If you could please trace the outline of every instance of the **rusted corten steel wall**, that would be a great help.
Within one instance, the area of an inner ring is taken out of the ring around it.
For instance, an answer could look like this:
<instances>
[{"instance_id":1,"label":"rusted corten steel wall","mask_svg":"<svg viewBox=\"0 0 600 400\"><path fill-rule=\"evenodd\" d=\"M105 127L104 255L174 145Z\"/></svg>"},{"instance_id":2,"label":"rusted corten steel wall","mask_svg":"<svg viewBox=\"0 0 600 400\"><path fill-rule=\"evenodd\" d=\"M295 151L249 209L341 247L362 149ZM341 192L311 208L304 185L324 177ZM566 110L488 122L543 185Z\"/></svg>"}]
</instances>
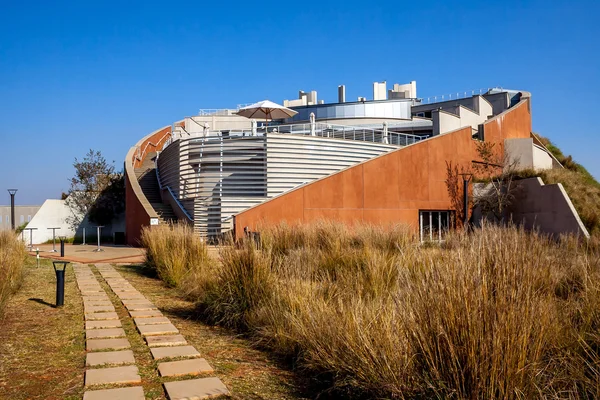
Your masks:
<instances>
[{"instance_id":1,"label":"rusted corten steel wall","mask_svg":"<svg viewBox=\"0 0 600 400\"><path fill-rule=\"evenodd\" d=\"M243 236L245 226L251 231L260 231L261 226L286 222L290 224L305 223L320 220L331 220L350 224L358 222L380 225L388 225L401 223L411 225L417 230L419 210L450 210L451 205L446 186L446 162L467 166L478 157L470 126L383 155L344 170L274 198L266 202L242 212L235 217L235 233L238 238ZM490 120L484 126L484 140L497 143L502 146L505 138L529 138L531 131L530 99L526 98L512 108Z\"/></svg>"},{"instance_id":2,"label":"rusted corten steel wall","mask_svg":"<svg viewBox=\"0 0 600 400\"><path fill-rule=\"evenodd\" d=\"M139 246L139 242L142 228L150 225L150 219L158 217L156 213L145 197L137 180L135 173L135 169L141 166L148 154L162 149L172 128L169 126L154 132L144 138L129 150L125 160L126 210L126 241L129 246ZM139 159L136 157L138 147L142 153Z\"/></svg>"}]
</instances>

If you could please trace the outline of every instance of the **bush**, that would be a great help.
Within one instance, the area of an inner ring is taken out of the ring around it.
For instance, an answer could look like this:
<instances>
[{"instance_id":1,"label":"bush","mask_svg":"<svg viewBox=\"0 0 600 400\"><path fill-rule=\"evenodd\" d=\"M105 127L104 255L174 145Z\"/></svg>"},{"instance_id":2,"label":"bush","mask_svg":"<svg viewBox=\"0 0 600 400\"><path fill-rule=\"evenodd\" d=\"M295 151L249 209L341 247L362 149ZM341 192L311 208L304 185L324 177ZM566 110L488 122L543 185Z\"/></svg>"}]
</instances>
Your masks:
<instances>
[{"instance_id":1,"label":"bush","mask_svg":"<svg viewBox=\"0 0 600 400\"><path fill-rule=\"evenodd\" d=\"M421 246L409 229L400 227L393 230L358 226L351 229L335 224L318 224L310 227L280 226L262 230L260 244L247 241L238 246L227 246L222 249L221 265L206 276L188 274L183 280L188 287L194 287L193 279L199 279L196 299L208 318L247 333L266 349L298 361L299 365L316 375L331 377L335 388L368 397L405 398L468 398L472 399L561 397L596 398L600 397L600 335L600 255L596 247L567 238L557 243L537 234L514 228L485 227L472 233L457 233L449 236L443 246Z\"/></svg>"},{"instance_id":2,"label":"bush","mask_svg":"<svg viewBox=\"0 0 600 400\"><path fill-rule=\"evenodd\" d=\"M186 275L195 275L204 272L210 263L206 246L194 233L190 226L183 224L165 225L144 228L142 232L142 244L147 249L145 264L156 271L159 277L169 285L174 287L180 285Z\"/></svg>"},{"instance_id":3,"label":"bush","mask_svg":"<svg viewBox=\"0 0 600 400\"><path fill-rule=\"evenodd\" d=\"M12 231L0 231L0 315L2 314L4 307L10 296L16 292L22 283L23 273L23 265L27 254L23 242L21 242L16 234Z\"/></svg>"}]
</instances>

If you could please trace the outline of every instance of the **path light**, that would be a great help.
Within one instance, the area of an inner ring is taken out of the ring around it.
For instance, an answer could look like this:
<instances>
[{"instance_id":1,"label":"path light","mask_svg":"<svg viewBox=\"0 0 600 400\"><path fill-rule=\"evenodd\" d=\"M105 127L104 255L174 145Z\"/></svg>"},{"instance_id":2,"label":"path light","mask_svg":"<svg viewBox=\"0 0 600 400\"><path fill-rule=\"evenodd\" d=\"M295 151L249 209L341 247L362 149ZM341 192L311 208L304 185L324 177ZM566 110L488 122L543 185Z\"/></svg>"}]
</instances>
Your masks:
<instances>
[{"instance_id":1,"label":"path light","mask_svg":"<svg viewBox=\"0 0 600 400\"><path fill-rule=\"evenodd\" d=\"M56 292L56 307L63 306L64 304L64 282L66 267L69 262L65 261L53 261L53 268L54 266L57 281ZM62 269L59 268L62 266Z\"/></svg>"},{"instance_id":2,"label":"path light","mask_svg":"<svg viewBox=\"0 0 600 400\"><path fill-rule=\"evenodd\" d=\"M65 250L65 246L66 236L62 235L60 237L59 235L60 245L60 256L63 257L64 257Z\"/></svg>"}]
</instances>

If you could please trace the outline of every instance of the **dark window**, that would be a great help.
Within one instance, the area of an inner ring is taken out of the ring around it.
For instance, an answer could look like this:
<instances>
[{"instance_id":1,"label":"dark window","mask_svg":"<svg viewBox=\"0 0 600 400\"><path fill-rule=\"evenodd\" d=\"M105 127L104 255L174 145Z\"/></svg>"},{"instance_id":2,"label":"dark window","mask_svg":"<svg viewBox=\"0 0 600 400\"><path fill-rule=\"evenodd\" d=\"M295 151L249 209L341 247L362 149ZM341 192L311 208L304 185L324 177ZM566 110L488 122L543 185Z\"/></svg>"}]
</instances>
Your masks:
<instances>
[{"instance_id":1,"label":"dark window","mask_svg":"<svg viewBox=\"0 0 600 400\"><path fill-rule=\"evenodd\" d=\"M419 211L419 219L420 237L421 241L441 241L451 226L452 217L451 215L452 211L444 210L438 211Z\"/></svg>"}]
</instances>

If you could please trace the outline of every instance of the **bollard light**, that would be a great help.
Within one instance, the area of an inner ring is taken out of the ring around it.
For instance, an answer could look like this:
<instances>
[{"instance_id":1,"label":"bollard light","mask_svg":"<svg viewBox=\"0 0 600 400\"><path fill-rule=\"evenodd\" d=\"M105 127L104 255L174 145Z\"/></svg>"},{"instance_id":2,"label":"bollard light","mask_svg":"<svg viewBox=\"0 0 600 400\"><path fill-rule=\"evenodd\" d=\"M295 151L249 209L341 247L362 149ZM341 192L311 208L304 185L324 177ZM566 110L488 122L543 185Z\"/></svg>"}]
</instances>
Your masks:
<instances>
[{"instance_id":1,"label":"bollard light","mask_svg":"<svg viewBox=\"0 0 600 400\"><path fill-rule=\"evenodd\" d=\"M39 248L36 248L36 254L37 268L39 268L40 261Z\"/></svg>"},{"instance_id":2,"label":"bollard light","mask_svg":"<svg viewBox=\"0 0 600 400\"><path fill-rule=\"evenodd\" d=\"M66 267L69 262L63 261L53 261L53 265L55 272L57 281L56 294L56 306L58 307L64 305L64 282ZM61 268L62 265L62 270Z\"/></svg>"},{"instance_id":3,"label":"bollard light","mask_svg":"<svg viewBox=\"0 0 600 400\"><path fill-rule=\"evenodd\" d=\"M66 236L62 235L60 237L59 235L60 245L60 256L63 257L64 257L65 250L65 246Z\"/></svg>"}]
</instances>

